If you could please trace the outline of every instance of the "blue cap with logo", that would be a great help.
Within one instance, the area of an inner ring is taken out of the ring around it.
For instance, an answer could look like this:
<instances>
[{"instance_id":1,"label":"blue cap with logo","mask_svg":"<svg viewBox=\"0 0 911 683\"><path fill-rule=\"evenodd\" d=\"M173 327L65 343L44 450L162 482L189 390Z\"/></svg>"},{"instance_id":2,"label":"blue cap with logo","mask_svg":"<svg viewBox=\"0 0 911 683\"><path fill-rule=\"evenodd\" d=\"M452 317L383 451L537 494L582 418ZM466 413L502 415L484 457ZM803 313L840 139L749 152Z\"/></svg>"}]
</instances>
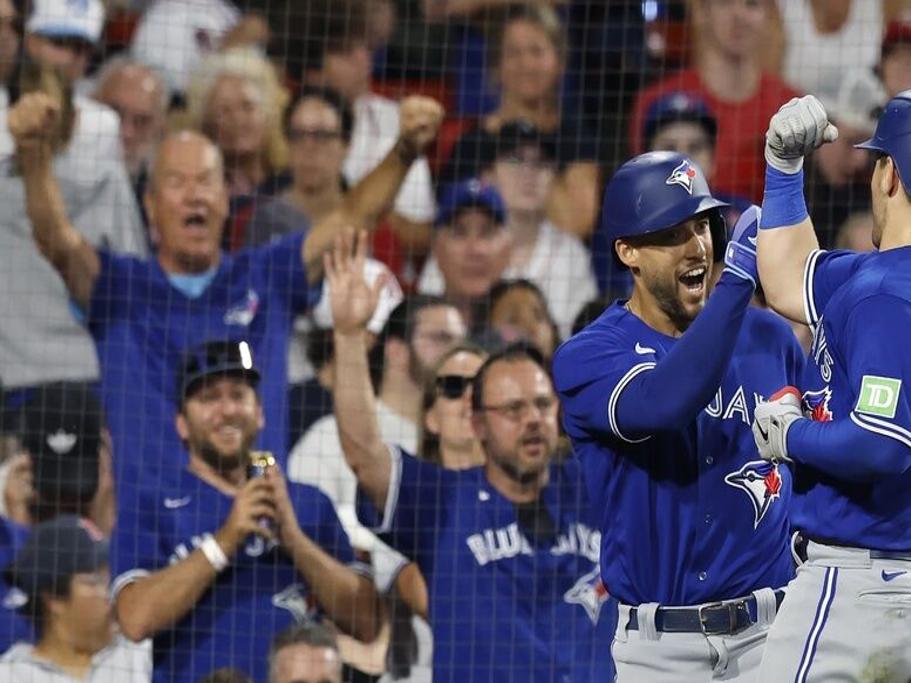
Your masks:
<instances>
[{"instance_id":1,"label":"blue cap with logo","mask_svg":"<svg viewBox=\"0 0 911 683\"><path fill-rule=\"evenodd\" d=\"M648 108L645 115L643 126L643 138L648 146L660 126L674 122L693 122L702 126L714 141L717 134L717 120L703 99L696 95L683 91L672 91L656 99Z\"/></svg>"},{"instance_id":2,"label":"blue cap with logo","mask_svg":"<svg viewBox=\"0 0 911 683\"><path fill-rule=\"evenodd\" d=\"M499 225L506 222L506 207L502 197L499 192L492 184L476 179L468 179L447 186L443 191L440 197L435 225L439 227L449 225L460 211L470 208L477 208L487 211Z\"/></svg>"}]
</instances>

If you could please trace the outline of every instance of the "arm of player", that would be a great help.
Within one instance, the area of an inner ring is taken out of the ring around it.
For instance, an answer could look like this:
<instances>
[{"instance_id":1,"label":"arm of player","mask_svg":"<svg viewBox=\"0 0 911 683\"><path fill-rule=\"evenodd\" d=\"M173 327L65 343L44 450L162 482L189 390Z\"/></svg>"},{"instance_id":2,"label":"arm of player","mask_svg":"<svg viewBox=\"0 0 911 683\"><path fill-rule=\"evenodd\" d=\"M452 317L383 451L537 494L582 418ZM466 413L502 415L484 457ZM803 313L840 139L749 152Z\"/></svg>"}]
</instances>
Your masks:
<instances>
[{"instance_id":1,"label":"arm of player","mask_svg":"<svg viewBox=\"0 0 911 683\"><path fill-rule=\"evenodd\" d=\"M217 577L216 569L201 549L196 549L190 555L166 568L143 576L125 585L118 590L116 585L115 611L122 631L127 638L136 642L146 639L180 621L195 605ZM272 484L262 477L247 482L237 494L227 521L213 536L227 559L231 558L249 535L256 534L268 538L272 538L272 532L258 522L263 517L274 518L275 514L272 498Z\"/></svg>"},{"instance_id":2,"label":"arm of player","mask_svg":"<svg viewBox=\"0 0 911 683\"><path fill-rule=\"evenodd\" d=\"M760 277L767 302L775 311L797 322L807 322L803 286L805 267L808 257L819 246L813 225L806 208L803 184L803 161L805 156L824 143L834 141L839 132L828 120L825 110L815 97L809 95L790 100L772 117L766 137L765 154L767 165L761 227L758 238L758 260Z\"/></svg>"},{"instance_id":3,"label":"arm of player","mask_svg":"<svg viewBox=\"0 0 911 683\"><path fill-rule=\"evenodd\" d=\"M379 624L378 597L373 582L366 576L357 573L331 555L302 531L288 493L285 478L277 468L269 468L265 478L272 484L275 494L276 516L279 536L282 546L290 556L296 568L306 581L319 604L326 613L343 631L364 642L370 642L377 636ZM333 510L331 520L323 521L338 527L340 534L344 534ZM331 503L326 503L331 509Z\"/></svg>"},{"instance_id":4,"label":"arm of player","mask_svg":"<svg viewBox=\"0 0 911 683\"><path fill-rule=\"evenodd\" d=\"M849 316L845 331L847 370L855 397L854 407L848 415L836 415L832 422L818 422L802 419L792 424L787 434L787 453L794 459L838 477L867 480L904 474L911 466L911 405L903 380L911 375L911 362L906 351L911 341L911 304L902 299L887 295L877 295L856 303Z\"/></svg>"},{"instance_id":5,"label":"arm of player","mask_svg":"<svg viewBox=\"0 0 911 683\"><path fill-rule=\"evenodd\" d=\"M554 375L567 420L568 432L572 425L582 430L609 433L629 443L641 442L654 433L681 429L692 420L709 402L723 379L754 289L756 273L755 253L751 241L758 229L759 209L753 206L741 216L725 256L726 267L704 309L667 355L657 363L650 354L634 355L632 340L617 342L628 347L621 352L621 358L605 356L603 340L587 341L585 335L575 338L559 349L554 360Z\"/></svg>"},{"instance_id":6,"label":"arm of player","mask_svg":"<svg viewBox=\"0 0 911 683\"><path fill-rule=\"evenodd\" d=\"M25 188L27 213L32 225L34 239L38 249L60 274L74 300L85 310L88 306L92 291L100 271L100 262L97 252L73 226L68 218L59 186L53 174L53 157L48 137L54 128L52 124L59 114L59 109L52 99L42 92L25 94L8 112L8 127L16 145L16 155Z\"/></svg>"},{"instance_id":7,"label":"arm of player","mask_svg":"<svg viewBox=\"0 0 911 683\"><path fill-rule=\"evenodd\" d=\"M302 245L302 256L309 281L314 283L322 278L322 255L329 251L344 226L352 225L360 229L372 229L379 217L391 207L411 166L436 137L444 114L443 108L435 101L427 97L411 96L402 101L400 111L400 137L396 144L379 165L349 191L341 207L331 213L312 228Z\"/></svg>"},{"instance_id":8,"label":"arm of player","mask_svg":"<svg viewBox=\"0 0 911 683\"><path fill-rule=\"evenodd\" d=\"M363 275L366 256L366 232L358 233L353 256L351 233L346 231L336 242L333 253L325 255L326 278L330 286L332 311L334 326L334 410L343 452L362 489L379 510L385 509L392 471L391 458L382 438L376 414L376 401L370 378L367 356L368 351L366 326L376 307L384 278L380 278L369 288Z\"/></svg>"}]
</instances>

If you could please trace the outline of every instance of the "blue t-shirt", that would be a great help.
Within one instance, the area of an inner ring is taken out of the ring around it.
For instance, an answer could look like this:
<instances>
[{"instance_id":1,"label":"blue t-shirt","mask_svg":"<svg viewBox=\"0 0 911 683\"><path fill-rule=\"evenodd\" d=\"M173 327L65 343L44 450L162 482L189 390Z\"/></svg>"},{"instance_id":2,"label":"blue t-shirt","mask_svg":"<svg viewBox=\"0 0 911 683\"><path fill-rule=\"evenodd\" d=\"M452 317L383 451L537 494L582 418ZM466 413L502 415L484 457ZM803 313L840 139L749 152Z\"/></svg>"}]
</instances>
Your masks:
<instances>
[{"instance_id":1,"label":"blue t-shirt","mask_svg":"<svg viewBox=\"0 0 911 683\"><path fill-rule=\"evenodd\" d=\"M15 643L21 641L33 642L34 638L32 623L18 612L28 599L22 591L7 584L0 572L0 642L0 653L4 652ZM0 516L0 570L4 569L12 562L18 552L24 545L30 533L29 529Z\"/></svg>"},{"instance_id":2,"label":"blue t-shirt","mask_svg":"<svg viewBox=\"0 0 911 683\"><path fill-rule=\"evenodd\" d=\"M319 288L309 287L301 255L304 234L298 233L277 240L265 246L222 255L216 274L201 296L191 299L171 284L157 260L143 260L100 251L101 268L88 311L88 325L96 344L101 368L101 384L107 423L113 437L116 480L120 487L139 479L146 485L166 487L168 478L184 464L185 453L173 424L177 410L177 375L184 352L211 340L244 339L250 342L261 377L259 392L265 416L265 426L258 439L258 447L273 451L280 460L287 454L287 356L293 318L318 300Z\"/></svg>"},{"instance_id":3,"label":"blue t-shirt","mask_svg":"<svg viewBox=\"0 0 911 683\"><path fill-rule=\"evenodd\" d=\"M802 369L804 354L788 325L774 314L752 308L748 309L724 378L714 398L686 428L645 435L623 434L616 424L616 401L633 378L656 367L678 341L656 331L618 302L607 309L598 319L563 345L558 353L558 386L563 404L565 427L584 469L590 500L600 516L602 577L610 593L625 605L656 602L668 605L690 605L743 596L761 587L783 587L793 575L788 543L789 529L786 504L791 484L788 471L760 460L750 428L756 404L786 384L793 384Z\"/></svg>"},{"instance_id":4,"label":"blue t-shirt","mask_svg":"<svg viewBox=\"0 0 911 683\"><path fill-rule=\"evenodd\" d=\"M435 683L462 683L504 681L552 682L556 683L610 681L614 675L609 650L616 622L616 610L600 582L598 566L599 533L594 526L577 462L551 466L549 483L541 495L541 503L554 521L554 537L537 541L520 527L517 507L490 485L482 468L454 472L419 460L397 448L390 448L393 464L386 509L380 513L366 497L359 494L358 513L363 524L376 528L384 540L418 564L428 584L429 618L434 638L433 667Z\"/></svg>"},{"instance_id":5,"label":"blue t-shirt","mask_svg":"<svg viewBox=\"0 0 911 683\"><path fill-rule=\"evenodd\" d=\"M821 452L809 462L801 459L796 467L792 512L793 524L811 538L852 546L884 550L911 551L911 472L900 470L911 467L911 396L902 381L911 377L911 247L907 247L876 253L857 253L845 251L813 252L808 260L804 280L805 311L815 336L801 385L805 414L817 422L831 422L833 427L850 420L855 427L894 441L901 448L906 448L907 463L888 476L849 470L851 465ZM877 455L858 452L849 455L860 465Z\"/></svg>"},{"instance_id":6,"label":"blue t-shirt","mask_svg":"<svg viewBox=\"0 0 911 683\"><path fill-rule=\"evenodd\" d=\"M252 535L194 607L172 628L159 632L153 641L154 681L162 683L195 683L216 668L232 667L251 675L256 683L267 681L267 656L272 637L293 623L318 617L319 611L307 585L290 558L281 548ZM112 547L113 590L115 594L127 584L188 556L198 545L204 533L215 533L227 520L234 500L186 470L180 470L174 487L168 491L144 491L138 499L120 507ZM302 531L331 556L363 573L365 568L355 562L354 553L329 499L318 489L305 485L289 483L288 488Z\"/></svg>"}]
</instances>

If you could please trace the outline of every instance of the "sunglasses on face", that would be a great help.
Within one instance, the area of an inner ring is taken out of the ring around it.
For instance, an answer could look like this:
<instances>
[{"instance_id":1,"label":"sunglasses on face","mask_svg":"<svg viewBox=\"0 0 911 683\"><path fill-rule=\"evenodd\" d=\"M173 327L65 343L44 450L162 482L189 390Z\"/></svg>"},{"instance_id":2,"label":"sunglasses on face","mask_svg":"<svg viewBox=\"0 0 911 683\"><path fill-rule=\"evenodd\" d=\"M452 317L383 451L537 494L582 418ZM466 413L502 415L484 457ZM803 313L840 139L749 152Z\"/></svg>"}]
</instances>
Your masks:
<instances>
[{"instance_id":1,"label":"sunglasses on face","mask_svg":"<svg viewBox=\"0 0 911 683\"><path fill-rule=\"evenodd\" d=\"M438 395L442 396L448 399L453 400L461 398L467 389L472 385L474 378L458 375L443 375L437 377L435 381Z\"/></svg>"}]
</instances>

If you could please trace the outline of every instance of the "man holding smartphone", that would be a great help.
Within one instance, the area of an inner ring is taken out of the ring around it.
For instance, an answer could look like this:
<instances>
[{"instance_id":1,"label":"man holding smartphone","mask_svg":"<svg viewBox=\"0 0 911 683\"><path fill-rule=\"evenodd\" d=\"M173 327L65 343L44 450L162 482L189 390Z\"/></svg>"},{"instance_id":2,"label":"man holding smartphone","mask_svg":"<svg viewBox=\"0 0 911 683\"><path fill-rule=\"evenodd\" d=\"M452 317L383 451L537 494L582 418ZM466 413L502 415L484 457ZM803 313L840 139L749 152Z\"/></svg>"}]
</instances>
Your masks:
<instances>
[{"instance_id":1,"label":"man holding smartphone","mask_svg":"<svg viewBox=\"0 0 911 683\"><path fill-rule=\"evenodd\" d=\"M249 477L250 449L265 420L256 390L260 378L246 341L210 342L186 354L180 374L176 428L190 456L174 488L146 487L135 504L121 506L112 552L116 612L123 632L134 641L153 637L154 681L195 682L211 670L229 666L245 672L256 681L267 681L266 660L272 636L286 627L325 614L344 631L361 640L372 640L376 630L376 594L371 580L356 560L329 498L311 486L289 484L276 466L265 467L259 476Z\"/></svg>"}]
</instances>

